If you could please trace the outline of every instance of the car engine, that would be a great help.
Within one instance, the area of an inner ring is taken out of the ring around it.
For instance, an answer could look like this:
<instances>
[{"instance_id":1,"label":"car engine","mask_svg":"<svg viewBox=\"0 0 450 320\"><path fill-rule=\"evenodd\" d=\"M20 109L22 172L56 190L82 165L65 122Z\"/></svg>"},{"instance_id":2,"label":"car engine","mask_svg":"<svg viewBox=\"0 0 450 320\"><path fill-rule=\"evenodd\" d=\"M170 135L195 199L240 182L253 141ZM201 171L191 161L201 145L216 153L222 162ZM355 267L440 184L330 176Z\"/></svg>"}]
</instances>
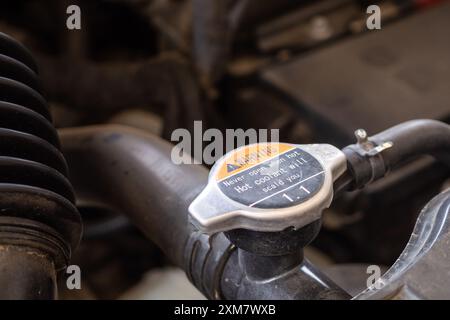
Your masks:
<instances>
[{"instance_id":1,"label":"car engine","mask_svg":"<svg viewBox=\"0 0 450 320\"><path fill-rule=\"evenodd\" d=\"M285 300L450 299L450 82L450 2L443 0L296 0L77 0L20 1L6 0L0 2L0 299L37 300Z\"/></svg>"}]
</instances>

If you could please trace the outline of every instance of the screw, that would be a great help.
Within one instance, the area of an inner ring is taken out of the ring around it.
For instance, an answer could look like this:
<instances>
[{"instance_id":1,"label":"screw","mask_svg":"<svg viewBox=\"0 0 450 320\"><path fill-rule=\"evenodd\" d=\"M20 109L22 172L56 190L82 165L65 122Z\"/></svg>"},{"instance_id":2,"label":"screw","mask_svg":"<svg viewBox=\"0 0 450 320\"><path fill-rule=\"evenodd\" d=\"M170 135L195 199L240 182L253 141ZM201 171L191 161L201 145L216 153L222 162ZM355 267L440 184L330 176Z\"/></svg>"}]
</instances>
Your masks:
<instances>
[{"instance_id":1,"label":"screw","mask_svg":"<svg viewBox=\"0 0 450 320\"><path fill-rule=\"evenodd\" d=\"M354 133L357 140L357 143L360 144L366 143L368 141L367 132L363 129L357 129Z\"/></svg>"}]
</instances>

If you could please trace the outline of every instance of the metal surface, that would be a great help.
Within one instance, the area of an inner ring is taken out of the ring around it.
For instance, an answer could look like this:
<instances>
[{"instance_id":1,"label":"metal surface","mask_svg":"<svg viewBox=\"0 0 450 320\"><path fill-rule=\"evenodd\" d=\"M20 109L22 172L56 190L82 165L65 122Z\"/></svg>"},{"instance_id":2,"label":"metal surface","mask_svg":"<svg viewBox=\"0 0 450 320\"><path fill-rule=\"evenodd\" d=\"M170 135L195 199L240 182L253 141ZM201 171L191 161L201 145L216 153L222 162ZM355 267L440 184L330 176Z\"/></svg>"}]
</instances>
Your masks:
<instances>
[{"instance_id":1,"label":"metal surface","mask_svg":"<svg viewBox=\"0 0 450 320\"><path fill-rule=\"evenodd\" d=\"M232 154L240 150L238 149L226 155L216 162L210 174L208 185L194 201L189 208L194 224L204 232L212 233L241 228L250 230L271 232L280 231L289 227L300 228L320 218L322 210L330 205L333 195L333 183L346 169L345 157L341 151L330 145L324 144L320 145L297 145L297 147L307 152L317 159L323 167L325 178L322 186L316 194L305 202L290 207L262 209L246 205L235 201L224 195L215 179L218 172Z\"/></svg>"},{"instance_id":2,"label":"metal surface","mask_svg":"<svg viewBox=\"0 0 450 320\"><path fill-rule=\"evenodd\" d=\"M44 254L40 254L36 251L28 249L23 246L18 246L0 245L0 263L1 267L0 282L0 300L23 300L27 299L40 300L55 299L57 295L56 280L56 274L55 267L51 260Z\"/></svg>"}]
</instances>

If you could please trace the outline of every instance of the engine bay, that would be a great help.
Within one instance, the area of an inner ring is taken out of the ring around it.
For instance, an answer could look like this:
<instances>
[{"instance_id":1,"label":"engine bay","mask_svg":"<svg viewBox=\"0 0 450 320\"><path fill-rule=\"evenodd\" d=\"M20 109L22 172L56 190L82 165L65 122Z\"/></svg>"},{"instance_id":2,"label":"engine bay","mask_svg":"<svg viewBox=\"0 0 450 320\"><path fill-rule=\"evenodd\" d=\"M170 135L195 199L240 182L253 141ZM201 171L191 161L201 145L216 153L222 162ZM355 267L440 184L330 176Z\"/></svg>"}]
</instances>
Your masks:
<instances>
[{"instance_id":1,"label":"engine bay","mask_svg":"<svg viewBox=\"0 0 450 320\"><path fill-rule=\"evenodd\" d=\"M0 3L0 265L0 299L55 299L71 300L150 299L302 300L311 299L450 299L450 287L447 280L450 197L450 49L450 5L449 1L399 0L366 1L362 0L279 1L233 0L138 0L20 1L5 0ZM24 247L36 255L23 255Z\"/></svg>"}]
</instances>

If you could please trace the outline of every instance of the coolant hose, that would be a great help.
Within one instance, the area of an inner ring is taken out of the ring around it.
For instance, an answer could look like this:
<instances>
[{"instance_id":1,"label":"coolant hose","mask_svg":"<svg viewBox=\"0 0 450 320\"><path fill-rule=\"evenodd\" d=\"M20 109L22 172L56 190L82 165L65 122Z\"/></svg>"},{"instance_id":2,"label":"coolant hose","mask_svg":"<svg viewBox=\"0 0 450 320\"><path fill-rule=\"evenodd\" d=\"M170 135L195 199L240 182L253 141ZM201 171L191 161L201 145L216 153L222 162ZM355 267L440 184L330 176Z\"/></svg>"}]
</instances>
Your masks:
<instances>
[{"instance_id":1,"label":"coolant hose","mask_svg":"<svg viewBox=\"0 0 450 320\"><path fill-rule=\"evenodd\" d=\"M370 140L379 145L386 141L391 141L394 147L386 149L383 153L383 158L386 166L392 168L403 161L421 155L429 155L433 156L444 163L450 166L450 125L439 121L433 120L421 119L402 123L379 133L371 137Z\"/></svg>"},{"instance_id":2,"label":"coolant hose","mask_svg":"<svg viewBox=\"0 0 450 320\"><path fill-rule=\"evenodd\" d=\"M402 163L420 156L428 155L433 157L450 167L450 125L440 121L424 119L419 119L405 122L388 129L368 138L363 138L356 144L347 146L343 150L347 158L348 170L345 176L341 178L341 182L345 180L345 189L350 190L362 188L368 184L386 175L389 171ZM341 185L340 189L344 189Z\"/></svg>"},{"instance_id":3,"label":"coolant hose","mask_svg":"<svg viewBox=\"0 0 450 320\"><path fill-rule=\"evenodd\" d=\"M104 125L60 130L64 153L67 157L73 183L79 200L114 209L118 212L126 213L128 217L142 232L159 246L176 265L183 266L184 248L192 231L188 220L188 206L205 185L208 177L208 170L200 165L176 164L171 160L172 145L158 137L128 127L112 125Z\"/></svg>"}]
</instances>

